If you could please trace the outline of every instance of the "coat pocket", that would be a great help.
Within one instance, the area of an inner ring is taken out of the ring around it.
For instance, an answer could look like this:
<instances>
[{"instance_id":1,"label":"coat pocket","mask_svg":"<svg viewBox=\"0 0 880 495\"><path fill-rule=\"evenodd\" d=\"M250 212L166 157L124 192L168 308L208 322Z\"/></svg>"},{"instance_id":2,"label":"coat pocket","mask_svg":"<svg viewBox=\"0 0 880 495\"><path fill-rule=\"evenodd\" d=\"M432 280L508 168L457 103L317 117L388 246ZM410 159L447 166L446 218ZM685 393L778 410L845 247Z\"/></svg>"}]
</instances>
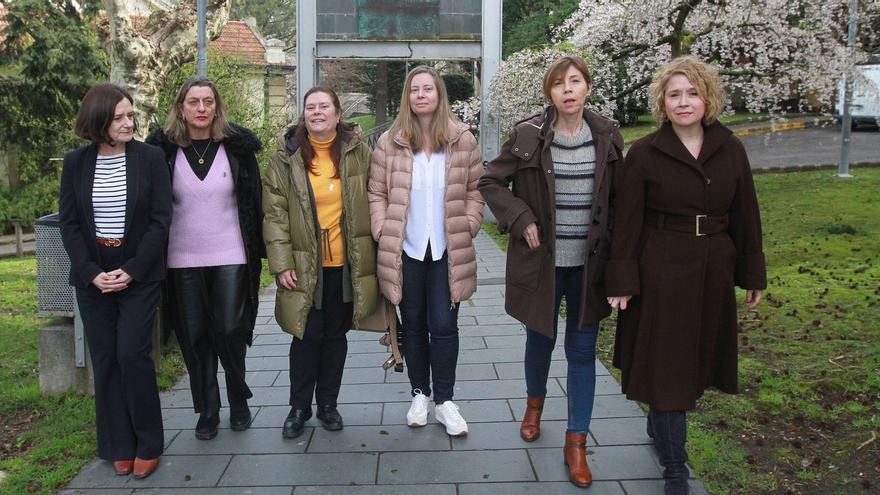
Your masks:
<instances>
[{"instance_id":1,"label":"coat pocket","mask_svg":"<svg viewBox=\"0 0 880 495\"><path fill-rule=\"evenodd\" d=\"M536 291L540 286L540 282L544 266L544 262L548 251L547 244L543 243L537 248L531 250L523 240L515 240L509 244L509 248L506 265L506 278L507 282L518 287L531 291Z\"/></svg>"}]
</instances>

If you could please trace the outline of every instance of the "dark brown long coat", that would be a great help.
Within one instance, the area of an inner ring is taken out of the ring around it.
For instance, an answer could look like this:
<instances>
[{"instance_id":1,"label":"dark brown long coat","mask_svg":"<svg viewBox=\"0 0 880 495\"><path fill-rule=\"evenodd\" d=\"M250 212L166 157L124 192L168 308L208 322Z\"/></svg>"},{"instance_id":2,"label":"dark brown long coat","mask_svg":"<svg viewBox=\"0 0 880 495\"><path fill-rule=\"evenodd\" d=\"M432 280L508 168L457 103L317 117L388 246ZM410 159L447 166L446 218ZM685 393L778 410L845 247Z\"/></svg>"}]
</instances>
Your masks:
<instances>
[{"instance_id":1,"label":"dark brown long coat","mask_svg":"<svg viewBox=\"0 0 880 495\"><path fill-rule=\"evenodd\" d=\"M555 108L551 106L542 114L536 115L517 124L497 157L490 162L479 183L479 190L497 219L499 231L510 234L507 254L505 310L529 328L553 338L555 334L554 318L555 286L555 185L550 145L553 140L552 122L555 118ZM582 288L580 326L597 322L610 313L602 283L603 266L609 251L610 237L612 181L621 162L623 142L616 123L586 109L583 116L592 133L596 152L596 160L592 209L592 223L586 242L588 246ZM534 222L538 224L541 246L532 250L523 239L523 230ZM512 182L512 190L507 187Z\"/></svg>"},{"instance_id":2,"label":"dark brown long coat","mask_svg":"<svg viewBox=\"0 0 880 495\"><path fill-rule=\"evenodd\" d=\"M748 159L740 141L725 127L717 122L705 127L704 142L698 159L693 158L668 124L633 144L626 157L624 171L616 203L616 220L611 254L606 270L606 286L609 296L634 295L627 309L619 312L614 364L622 370L622 385L627 397L650 404L656 410L690 410L709 385L728 393L737 393L737 326L734 285L747 289L765 289L766 279L758 205ZM695 215L710 215L704 229L718 233L702 236L680 230L696 223Z\"/></svg>"}]
</instances>

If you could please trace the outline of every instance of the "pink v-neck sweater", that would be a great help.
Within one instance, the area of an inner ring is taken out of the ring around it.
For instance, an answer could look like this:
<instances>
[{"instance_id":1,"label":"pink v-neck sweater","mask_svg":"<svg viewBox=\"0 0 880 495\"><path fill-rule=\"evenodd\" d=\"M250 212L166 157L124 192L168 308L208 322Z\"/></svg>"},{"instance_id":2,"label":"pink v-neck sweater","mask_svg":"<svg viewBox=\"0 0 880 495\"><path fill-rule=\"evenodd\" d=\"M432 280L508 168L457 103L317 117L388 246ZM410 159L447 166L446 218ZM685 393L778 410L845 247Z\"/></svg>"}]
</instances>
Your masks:
<instances>
[{"instance_id":1,"label":"pink v-neck sweater","mask_svg":"<svg viewBox=\"0 0 880 495\"><path fill-rule=\"evenodd\" d=\"M182 150L178 149L174 168L172 189L173 195L173 215L169 233L168 268L184 268L243 264L247 261L239 221L233 178L225 149L221 144L205 181L197 179Z\"/></svg>"}]
</instances>

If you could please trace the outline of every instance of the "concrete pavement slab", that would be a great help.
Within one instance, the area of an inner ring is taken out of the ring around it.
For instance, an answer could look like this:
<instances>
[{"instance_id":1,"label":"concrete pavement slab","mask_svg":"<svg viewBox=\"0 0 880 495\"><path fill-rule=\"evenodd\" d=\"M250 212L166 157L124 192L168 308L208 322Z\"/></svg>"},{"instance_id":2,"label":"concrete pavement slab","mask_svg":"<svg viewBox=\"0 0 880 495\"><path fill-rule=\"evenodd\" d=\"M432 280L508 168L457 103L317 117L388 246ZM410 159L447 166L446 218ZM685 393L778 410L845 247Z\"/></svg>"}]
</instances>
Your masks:
<instances>
[{"instance_id":1,"label":"concrete pavement slab","mask_svg":"<svg viewBox=\"0 0 880 495\"><path fill-rule=\"evenodd\" d=\"M491 364L459 364L456 369L456 381L483 380L497 380L498 378L494 368ZM406 373L399 373L391 371L386 372L385 383L409 383L409 379Z\"/></svg>"},{"instance_id":2,"label":"concrete pavement slab","mask_svg":"<svg viewBox=\"0 0 880 495\"><path fill-rule=\"evenodd\" d=\"M133 495L290 495L292 490L291 487L246 487L224 488L210 487L212 488L166 488L140 489L135 491Z\"/></svg>"},{"instance_id":3,"label":"concrete pavement slab","mask_svg":"<svg viewBox=\"0 0 880 495\"><path fill-rule=\"evenodd\" d=\"M382 453L378 471L378 483L395 484L444 483L515 481L534 481L535 477L527 455L524 450L504 450L498 451L417 452Z\"/></svg>"},{"instance_id":4,"label":"concrete pavement slab","mask_svg":"<svg viewBox=\"0 0 880 495\"><path fill-rule=\"evenodd\" d=\"M252 431L242 432L235 432L231 430L220 431L214 439L207 441L197 439L192 431L179 435L166 451L166 456L181 455L247 454L270 453L274 454L291 453L303 453L306 449L304 442L299 442L300 438L292 440L282 438L280 429L257 428Z\"/></svg>"},{"instance_id":5,"label":"concrete pavement slab","mask_svg":"<svg viewBox=\"0 0 880 495\"><path fill-rule=\"evenodd\" d=\"M553 482L499 483L459 484L458 495L496 495L500 494L509 495L582 495L586 494L593 495L631 495L622 489L619 483L615 481L596 481L591 484L587 491L568 482Z\"/></svg>"},{"instance_id":6,"label":"concrete pavement slab","mask_svg":"<svg viewBox=\"0 0 880 495\"><path fill-rule=\"evenodd\" d=\"M381 426L347 426L341 431L326 431L320 428L316 429L308 448L308 453L325 452L383 452L406 451L437 451L450 450L450 440L444 429L429 425L419 428L413 428L403 425L383 425Z\"/></svg>"},{"instance_id":7,"label":"concrete pavement slab","mask_svg":"<svg viewBox=\"0 0 880 495\"><path fill-rule=\"evenodd\" d=\"M362 486L299 486L294 489L293 495L414 495L456 495L456 486L452 484L421 484L417 485L384 485Z\"/></svg>"},{"instance_id":8,"label":"concrete pavement slab","mask_svg":"<svg viewBox=\"0 0 880 495\"><path fill-rule=\"evenodd\" d=\"M217 486L273 486L375 484L379 453L317 453L315 454L290 454L244 455L235 456L220 480Z\"/></svg>"}]
</instances>

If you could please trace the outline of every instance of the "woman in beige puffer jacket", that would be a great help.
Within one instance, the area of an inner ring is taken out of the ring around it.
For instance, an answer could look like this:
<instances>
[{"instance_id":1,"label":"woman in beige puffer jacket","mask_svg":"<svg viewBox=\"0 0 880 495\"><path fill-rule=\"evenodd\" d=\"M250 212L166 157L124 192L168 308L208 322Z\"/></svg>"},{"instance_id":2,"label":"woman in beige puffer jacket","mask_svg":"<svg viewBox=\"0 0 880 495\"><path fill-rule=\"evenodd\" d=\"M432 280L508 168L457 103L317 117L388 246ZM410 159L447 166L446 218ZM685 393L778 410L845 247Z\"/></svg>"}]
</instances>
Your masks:
<instances>
[{"instance_id":1,"label":"woman in beige puffer jacket","mask_svg":"<svg viewBox=\"0 0 880 495\"><path fill-rule=\"evenodd\" d=\"M372 156L368 191L372 234L379 244L377 273L381 291L393 303L399 305L405 334L404 348L413 399L406 419L409 426L422 426L426 424L433 377L435 414L451 436L467 434L467 425L452 400L458 352L458 305L476 291L476 255L472 240L479 230L484 202L476 187L482 171L482 161L475 137L452 115L443 81L434 69L421 65L410 72L404 85L399 114L389 130L381 136Z\"/></svg>"}]
</instances>

